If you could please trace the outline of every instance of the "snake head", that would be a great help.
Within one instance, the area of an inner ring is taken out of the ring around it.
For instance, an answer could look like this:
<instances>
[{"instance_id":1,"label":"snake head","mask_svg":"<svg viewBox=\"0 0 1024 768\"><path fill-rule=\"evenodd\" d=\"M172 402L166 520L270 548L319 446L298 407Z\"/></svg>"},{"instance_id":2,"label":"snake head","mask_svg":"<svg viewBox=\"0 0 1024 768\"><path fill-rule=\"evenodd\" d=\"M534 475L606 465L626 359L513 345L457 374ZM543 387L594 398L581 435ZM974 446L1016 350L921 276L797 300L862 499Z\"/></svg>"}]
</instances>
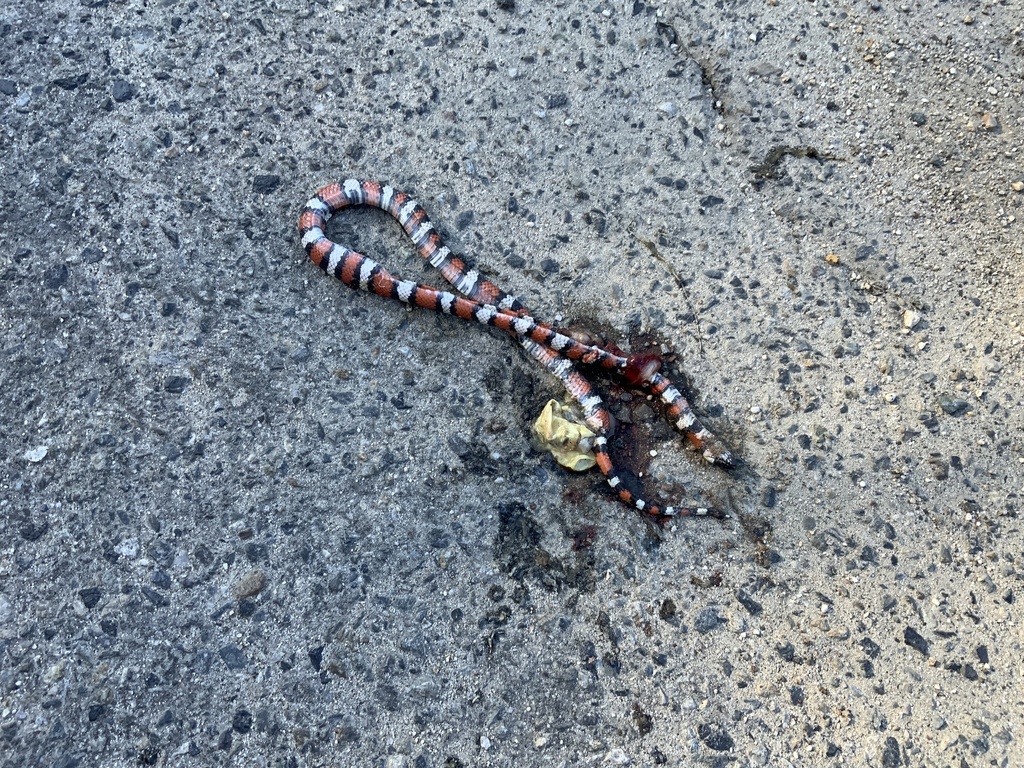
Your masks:
<instances>
[{"instance_id":1,"label":"snake head","mask_svg":"<svg viewBox=\"0 0 1024 768\"><path fill-rule=\"evenodd\" d=\"M648 381L662 368L662 359L654 353L630 355L626 366L622 372L623 378L631 385L635 386Z\"/></svg>"}]
</instances>

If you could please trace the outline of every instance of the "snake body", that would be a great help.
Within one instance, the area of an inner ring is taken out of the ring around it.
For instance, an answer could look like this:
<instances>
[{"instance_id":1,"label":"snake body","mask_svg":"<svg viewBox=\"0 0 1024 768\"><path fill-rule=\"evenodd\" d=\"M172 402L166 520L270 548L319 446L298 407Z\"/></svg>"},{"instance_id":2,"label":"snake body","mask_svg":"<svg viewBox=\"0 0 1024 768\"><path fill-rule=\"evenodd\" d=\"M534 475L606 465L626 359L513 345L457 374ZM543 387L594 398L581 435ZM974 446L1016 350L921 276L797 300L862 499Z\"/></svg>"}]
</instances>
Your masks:
<instances>
[{"instance_id":1,"label":"snake body","mask_svg":"<svg viewBox=\"0 0 1024 768\"><path fill-rule=\"evenodd\" d=\"M519 341L529 354L558 379L580 406L585 422L598 435L593 444L597 464L618 498L660 524L676 516L725 516L716 510L700 507L666 506L648 499L632 476L620 473L608 453L608 435L612 427L612 417L591 383L577 370L576 365L600 366L663 401L669 421L694 445L708 462L728 469L735 465L731 454L694 414L688 402L667 377L660 373L661 358L648 354L628 355L609 345L588 344L535 319L519 300L479 274L445 246L422 206L408 194L378 182L350 179L321 188L305 205L299 217L299 231L303 247L314 264L352 288L502 330ZM390 214L401 226L418 251L462 296L394 276L375 260L331 241L325 234L327 222L337 211L356 206L376 207Z\"/></svg>"}]
</instances>

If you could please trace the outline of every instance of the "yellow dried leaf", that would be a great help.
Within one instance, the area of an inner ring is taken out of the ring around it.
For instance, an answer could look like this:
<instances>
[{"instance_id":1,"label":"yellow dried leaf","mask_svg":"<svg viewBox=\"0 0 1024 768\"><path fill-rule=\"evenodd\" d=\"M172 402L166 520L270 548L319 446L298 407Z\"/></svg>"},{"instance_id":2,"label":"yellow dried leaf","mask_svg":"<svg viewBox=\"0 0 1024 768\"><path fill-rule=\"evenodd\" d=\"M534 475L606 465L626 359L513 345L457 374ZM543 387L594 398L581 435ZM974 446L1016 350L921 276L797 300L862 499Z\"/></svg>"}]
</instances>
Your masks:
<instances>
[{"instance_id":1,"label":"yellow dried leaf","mask_svg":"<svg viewBox=\"0 0 1024 768\"><path fill-rule=\"evenodd\" d=\"M571 409L553 400L549 400L533 425L533 431L542 448L549 451L559 464L574 471L584 471L594 466L596 462L592 449L595 433L584 424L579 423Z\"/></svg>"}]
</instances>

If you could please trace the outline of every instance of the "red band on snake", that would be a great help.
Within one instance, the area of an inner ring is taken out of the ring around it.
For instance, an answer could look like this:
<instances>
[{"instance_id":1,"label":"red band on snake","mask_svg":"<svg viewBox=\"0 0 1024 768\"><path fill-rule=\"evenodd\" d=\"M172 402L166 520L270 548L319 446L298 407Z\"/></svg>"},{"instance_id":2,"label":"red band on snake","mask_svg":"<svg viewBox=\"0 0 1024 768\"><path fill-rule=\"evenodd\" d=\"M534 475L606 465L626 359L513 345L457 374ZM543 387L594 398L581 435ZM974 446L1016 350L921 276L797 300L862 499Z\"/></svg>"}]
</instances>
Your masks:
<instances>
[{"instance_id":1,"label":"red band on snake","mask_svg":"<svg viewBox=\"0 0 1024 768\"><path fill-rule=\"evenodd\" d=\"M350 179L321 188L300 213L299 228L302 244L313 263L350 287L500 329L518 340L535 360L562 382L565 388L580 406L586 423L597 435L594 447L597 464L618 498L660 524L676 516L725 516L719 511L701 507L667 506L647 499L632 477L619 472L608 453L607 437L612 425L611 415L589 381L576 369L576 363L604 367L631 386L642 389L664 401L668 419L710 463L730 469L735 464L731 454L713 434L699 422L685 398L666 376L659 372L661 361L655 354L627 355L614 348L582 343L571 336L533 318L520 301L480 275L446 247L422 207L407 194L377 182ZM462 296L397 277L370 258L331 241L325 234L326 224L334 213L357 205L382 209L396 219L420 253Z\"/></svg>"}]
</instances>

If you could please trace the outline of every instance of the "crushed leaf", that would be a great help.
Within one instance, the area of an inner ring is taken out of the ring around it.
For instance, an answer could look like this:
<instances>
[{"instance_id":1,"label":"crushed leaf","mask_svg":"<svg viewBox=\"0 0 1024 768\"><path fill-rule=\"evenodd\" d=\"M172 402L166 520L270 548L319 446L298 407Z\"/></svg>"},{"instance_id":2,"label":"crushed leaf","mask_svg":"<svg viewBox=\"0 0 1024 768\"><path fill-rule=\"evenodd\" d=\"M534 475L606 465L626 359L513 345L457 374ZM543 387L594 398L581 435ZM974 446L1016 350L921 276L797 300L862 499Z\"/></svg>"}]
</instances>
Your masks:
<instances>
[{"instance_id":1,"label":"crushed leaf","mask_svg":"<svg viewBox=\"0 0 1024 768\"><path fill-rule=\"evenodd\" d=\"M579 423L570 407L565 406L554 400L549 400L533 425L533 431L542 448L550 452L559 464L574 471L586 471L597 463L592 448L596 434L584 424Z\"/></svg>"}]
</instances>

